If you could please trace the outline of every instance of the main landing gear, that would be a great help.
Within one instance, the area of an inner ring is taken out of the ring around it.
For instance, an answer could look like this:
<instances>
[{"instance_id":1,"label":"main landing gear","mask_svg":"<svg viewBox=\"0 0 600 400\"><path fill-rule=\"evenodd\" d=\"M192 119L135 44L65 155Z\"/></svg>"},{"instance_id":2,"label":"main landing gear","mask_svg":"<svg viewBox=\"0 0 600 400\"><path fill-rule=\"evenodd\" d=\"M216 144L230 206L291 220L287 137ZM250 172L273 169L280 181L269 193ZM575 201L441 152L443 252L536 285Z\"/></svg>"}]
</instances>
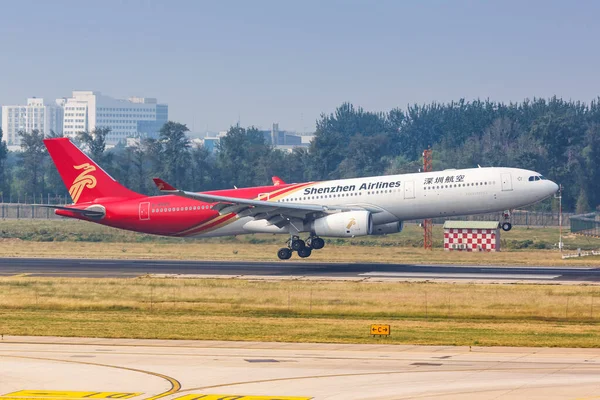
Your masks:
<instances>
[{"instance_id":1,"label":"main landing gear","mask_svg":"<svg viewBox=\"0 0 600 400\"><path fill-rule=\"evenodd\" d=\"M297 236L293 235L287 242L287 247L281 248L277 253L278 258L282 260L286 260L290 258L295 250L300 258L307 258L312 254L312 250L317 250L321 249L325 246L325 242L322 238L315 236L311 236L305 241L301 239Z\"/></svg>"}]
</instances>

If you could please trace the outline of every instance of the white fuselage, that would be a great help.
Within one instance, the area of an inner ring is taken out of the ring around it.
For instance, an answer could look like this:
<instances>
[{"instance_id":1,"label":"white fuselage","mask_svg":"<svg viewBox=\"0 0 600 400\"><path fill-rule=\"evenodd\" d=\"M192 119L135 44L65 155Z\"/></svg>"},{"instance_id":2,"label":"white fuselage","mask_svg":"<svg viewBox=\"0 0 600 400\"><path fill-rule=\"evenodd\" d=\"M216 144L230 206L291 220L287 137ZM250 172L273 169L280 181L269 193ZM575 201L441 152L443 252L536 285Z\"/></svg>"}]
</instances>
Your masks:
<instances>
[{"instance_id":1,"label":"white fuselage","mask_svg":"<svg viewBox=\"0 0 600 400\"><path fill-rule=\"evenodd\" d=\"M408 220L477 214L507 210L525 206L538 202L551 196L557 191L558 186L553 182L541 177L539 173L525 169L486 167L487 168L451 169L442 171L313 182L276 200L271 201L338 206L356 206L375 211L372 215L374 224L377 225ZM231 224L201 236L210 236L233 235L257 232L288 233L287 228L268 227L265 222L259 222L250 217L243 217Z\"/></svg>"}]
</instances>

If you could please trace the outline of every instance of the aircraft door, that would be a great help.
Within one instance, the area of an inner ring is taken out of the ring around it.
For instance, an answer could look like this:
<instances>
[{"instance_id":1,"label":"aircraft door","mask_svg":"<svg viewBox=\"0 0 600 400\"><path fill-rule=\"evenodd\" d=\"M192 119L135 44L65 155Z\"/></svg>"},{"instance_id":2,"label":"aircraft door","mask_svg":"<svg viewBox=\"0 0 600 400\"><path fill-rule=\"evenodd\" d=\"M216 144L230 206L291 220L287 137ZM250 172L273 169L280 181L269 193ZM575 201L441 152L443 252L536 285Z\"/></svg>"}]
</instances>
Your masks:
<instances>
[{"instance_id":1,"label":"aircraft door","mask_svg":"<svg viewBox=\"0 0 600 400\"><path fill-rule=\"evenodd\" d=\"M142 220L149 220L150 218L150 203L148 202L141 202L139 205L139 219Z\"/></svg>"},{"instance_id":2,"label":"aircraft door","mask_svg":"<svg viewBox=\"0 0 600 400\"><path fill-rule=\"evenodd\" d=\"M406 181L404 187L404 199L414 199L415 197L414 181Z\"/></svg>"},{"instance_id":3,"label":"aircraft door","mask_svg":"<svg viewBox=\"0 0 600 400\"><path fill-rule=\"evenodd\" d=\"M511 191L513 190L511 174L509 173L502 173L501 175L501 179L502 191Z\"/></svg>"}]
</instances>

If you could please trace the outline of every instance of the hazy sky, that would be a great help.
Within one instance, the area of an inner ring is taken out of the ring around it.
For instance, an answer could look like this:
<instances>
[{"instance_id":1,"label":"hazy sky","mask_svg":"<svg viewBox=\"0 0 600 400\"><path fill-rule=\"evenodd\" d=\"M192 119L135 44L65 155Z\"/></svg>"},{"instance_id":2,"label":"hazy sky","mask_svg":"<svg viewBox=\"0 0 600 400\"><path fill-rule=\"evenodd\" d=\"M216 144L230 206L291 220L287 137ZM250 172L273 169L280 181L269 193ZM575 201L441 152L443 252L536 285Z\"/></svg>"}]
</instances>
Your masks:
<instances>
[{"instance_id":1,"label":"hazy sky","mask_svg":"<svg viewBox=\"0 0 600 400\"><path fill-rule=\"evenodd\" d=\"M51 98L68 97L72 90L97 90L114 97L147 96L169 104L170 119L185 123L195 132L224 130L240 118L243 126L254 125L266 128L278 121L282 129L313 130L320 113L330 113L345 100L370 110L385 111L412 103L482 98L508 102L553 95L588 102L600 95L600 2L596 1L362 1L290 0L262 1L80 1L47 0L16 1L0 0L0 105L24 103L31 96Z\"/></svg>"}]
</instances>

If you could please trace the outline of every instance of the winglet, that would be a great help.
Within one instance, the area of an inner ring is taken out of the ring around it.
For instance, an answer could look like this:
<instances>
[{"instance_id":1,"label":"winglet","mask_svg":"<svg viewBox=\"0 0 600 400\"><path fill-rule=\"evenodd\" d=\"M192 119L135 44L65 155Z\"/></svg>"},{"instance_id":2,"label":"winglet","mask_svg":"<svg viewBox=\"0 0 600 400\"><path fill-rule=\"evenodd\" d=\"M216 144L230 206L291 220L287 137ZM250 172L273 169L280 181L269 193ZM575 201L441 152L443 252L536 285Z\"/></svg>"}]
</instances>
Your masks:
<instances>
[{"instance_id":1,"label":"winglet","mask_svg":"<svg viewBox=\"0 0 600 400\"><path fill-rule=\"evenodd\" d=\"M273 185L276 186L282 185L286 183L283 180L277 176L273 176L272 179Z\"/></svg>"},{"instance_id":2,"label":"winglet","mask_svg":"<svg viewBox=\"0 0 600 400\"><path fill-rule=\"evenodd\" d=\"M153 180L155 184L160 191L167 191L165 192L178 191L175 188L163 180L155 177Z\"/></svg>"}]
</instances>

